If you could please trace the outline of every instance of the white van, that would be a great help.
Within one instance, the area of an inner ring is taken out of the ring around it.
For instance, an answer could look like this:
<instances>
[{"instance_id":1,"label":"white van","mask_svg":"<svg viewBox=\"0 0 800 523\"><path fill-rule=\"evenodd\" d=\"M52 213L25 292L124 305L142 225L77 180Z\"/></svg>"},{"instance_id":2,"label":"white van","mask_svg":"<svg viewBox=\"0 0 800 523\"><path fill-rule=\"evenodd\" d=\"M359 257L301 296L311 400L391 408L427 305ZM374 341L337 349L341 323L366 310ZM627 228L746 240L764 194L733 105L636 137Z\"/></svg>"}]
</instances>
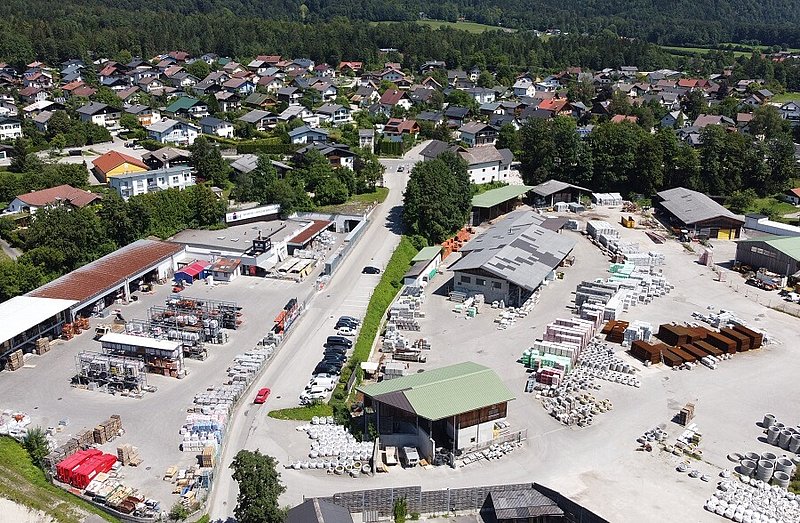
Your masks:
<instances>
[{"instance_id":1,"label":"white van","mask_svg":"<svg viewBox=\"0 0 800 523\"><path fill-rule=\"evenodd\" d=\"M305 403L315 400L323 400L327 397L327 392L324 387L314 386L310 390L305 392L300 395L300 402Z\"/></svg>"},{"instance_id":2,"label":"white van","mask_svg":"<svg viewBox=\"0 0 800 523\"><path fill-rule=\"evenodd\" d=\"M331 391L335 386L337 380L333 378L327 378L317 377L310 380L310 381L305 388L306 391L310 391L315 387L320 387L327 391Z\"/></svg>"}]
</instances>

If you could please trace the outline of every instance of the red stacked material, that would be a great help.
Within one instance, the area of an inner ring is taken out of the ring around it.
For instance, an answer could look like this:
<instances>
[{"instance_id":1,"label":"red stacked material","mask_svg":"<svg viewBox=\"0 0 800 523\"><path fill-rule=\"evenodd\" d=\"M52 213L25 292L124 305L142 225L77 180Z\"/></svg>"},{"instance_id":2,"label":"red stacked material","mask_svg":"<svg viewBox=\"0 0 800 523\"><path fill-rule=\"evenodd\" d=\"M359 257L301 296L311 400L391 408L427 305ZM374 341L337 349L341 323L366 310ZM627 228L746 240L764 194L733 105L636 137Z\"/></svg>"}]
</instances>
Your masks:
<instances>
[{"instance_id":1,"label":"red stacked material","mask_svg":"<svg viewBox=\"0 0 800 523\"><path fill-rule=\"evenodd\" d=\"M698 341L691 344L695 347L705 352L711 356L718 357L722 355L723 351L715 347L704 341Z\"/></svg>"},{"instance_id":2,"label":"red stacked material","mask_svg":"<svg viewBox=\"0 0 800 523\"><path fill-rule=\"evenodd\" d=\"M705 339L710 331L707 327L688 327L687 330L688 339L688 343L691 343Z\"/></svg>"},{"instance_id":3,"label":"red stacked material","mask_svg":"<svg viewBox=\"0 0 800 523\"><path fill-rule=\"evenodd\" d=\"M637 340L632 343L630 351L631 355L640 360L645 362L658 363L661 361L661 351L668 348L665 344L651 344L641 340Z\"/></svg>"},{"instance_id":4,"label":"red stacked material","mask_svg":"<svg viewBox=\"0 0 800 523\"><path fill-rule=\"evenodd\" d=\"M751 338L747 336L747 335L733 329L727 328L720 329L720 333L736 341L737 343L737 351L742 352L750 350L752 342Z\"/></svg>"},{"instance_id":5,"label":"red stacked material","mask_svg":"<svg viewBox=\"0 0 800 523\"><path fill-rule=\"evenodd\" d=\"M692 355L698 360L699 360L708 355L706 352L698 348L692 344L683 344L679 348L688 353Z\"/></svg>"},{"instance_id":6,"label":"red stacked material","mask_svg":"<svg viewBox=\"0 0 800 523\"><path fill-rule=\"evenodd\" d=\"M721 350L726 353L732 354L736 353L736 348L737 342L734 340L720 333L710 331L705 341L711 345Z\"/></svg>"},{"instance_id":7,"label":"red stacked material","mask_svg":"<svg viewBox=\"0 0 800 523\"><path fill-rule=\"evenodd\" d=\"M698 360L694 355L689 352L684 350L679 346L678 347L674 347L669 350L679 357L685 362L694 362Z\"/></svg>"},{"instance_id":8,"label":"red stacked material","mask_svg":"<svg viewBox=\"0 0 800 523\"><path fill-rule=\"evenodd\" d=\"M684 363L683 359L668 348L661 351L661 355L664 362L667 366L672 367L678 366Z\"/></svg>"},{"instance_id":9,"label":"red stacked material","mask_svg":"<svg viewBox=\"0 0 800 523\"><path fill-rule=\"evenodd\" d=\"M622 343L624 339L624 331L629 327L629 322L617 320L613 322L613 323L606 336L606 341L614 343ZM611 324L612 322L608 322Z\"/></svg>"},{"instance_id":10,"label":"red stacked material","mask_svg":"<svg viewBox=\"0 0 800 523\"><path fill-rule=\"evenodd\" d=\"M90 450L79 451L57 464L56 471L59 480L80 489L85 489L88 485L97 475L97 474L110 471L117 460L115 456L108 454L104 454L100 451L95 449L88 449Z\"/></svg>"},{"instance_id":11,"label":"red stacked material","mask_svg":"<svg viewBox=\"0 0 800 523\"><path fill-rule=\"evenodd\" d=\"M673 346L683 344L688 342L687 328L670 324L661 324L656 336L665 343Z\"/></svg>"},{"instance_id":12,"label":"red stacked material","mask_svg":"<svg viewBox=\"0 0 800 523\"><path fill-rule=\"evenodd\" d=\"M757 349L761 347L763 343L763 334L755 331L745 326L741 325L735 325L732 329L747 336L751 339L751 349Z\"/></svg>"}]
</instances>

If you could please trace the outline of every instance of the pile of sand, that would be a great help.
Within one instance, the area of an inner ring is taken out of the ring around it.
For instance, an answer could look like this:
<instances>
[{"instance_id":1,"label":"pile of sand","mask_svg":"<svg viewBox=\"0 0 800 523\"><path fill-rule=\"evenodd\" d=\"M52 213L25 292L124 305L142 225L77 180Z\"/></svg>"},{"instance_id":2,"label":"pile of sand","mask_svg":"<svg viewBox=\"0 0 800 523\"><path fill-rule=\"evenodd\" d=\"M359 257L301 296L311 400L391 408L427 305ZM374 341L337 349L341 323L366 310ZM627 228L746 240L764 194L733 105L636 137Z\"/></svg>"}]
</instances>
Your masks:
<instances>
[{"instance_id":1,"label":"pile of sand","mask_svg":"<svg viewBox=\"0 0 800 523\"><path fill-rule=\"evenodd\" d=\"M0 521L4 522L23 523L55 523L55 520L46 514L40 511L34 510L6 499L0 497Z\"/></svg>"}]
</instances>

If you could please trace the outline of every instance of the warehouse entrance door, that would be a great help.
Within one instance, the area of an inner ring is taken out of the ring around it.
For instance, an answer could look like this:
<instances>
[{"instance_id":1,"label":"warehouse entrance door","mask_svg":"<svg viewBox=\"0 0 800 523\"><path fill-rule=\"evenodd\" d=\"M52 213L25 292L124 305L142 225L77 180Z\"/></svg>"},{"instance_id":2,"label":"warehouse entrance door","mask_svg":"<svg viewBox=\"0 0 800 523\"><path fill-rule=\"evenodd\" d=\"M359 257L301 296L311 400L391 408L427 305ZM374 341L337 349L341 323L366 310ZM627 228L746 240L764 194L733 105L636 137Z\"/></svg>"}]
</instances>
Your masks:
<instances>
[{"instance_id":1,"label":"warehouse entrance door","mask_svg":"<svg viewBox=\"0 0 800 523\"><path fill-rule=\"evenodd\" d=\"M719 229L718 233L717 234L717 239L720 239L729 240L733 238L733 230L731 229Z\"/></svg>"}]
</instances>

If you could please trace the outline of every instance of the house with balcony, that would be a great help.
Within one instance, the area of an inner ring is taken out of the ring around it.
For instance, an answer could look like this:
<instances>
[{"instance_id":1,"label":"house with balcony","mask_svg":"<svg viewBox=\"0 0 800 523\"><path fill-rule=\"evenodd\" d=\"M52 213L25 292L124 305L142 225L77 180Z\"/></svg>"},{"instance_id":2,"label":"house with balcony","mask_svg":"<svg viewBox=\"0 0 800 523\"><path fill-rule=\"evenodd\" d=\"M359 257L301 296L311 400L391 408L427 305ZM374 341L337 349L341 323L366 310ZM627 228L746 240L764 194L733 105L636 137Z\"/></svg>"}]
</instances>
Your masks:
<instances>
[{"instance_id":1,"label":"house with balcony","mask_svg":"<svg viewBox=\"0 0 800 523\"><path fill-rule=\"evenodd\" d=\"M150 138L161 143L170 143L180 145L192 145L197 137L201 132L201 128L191 123L172 119L165 119L145 127Z\"/></svg>"},{"instance_id":2,"label":"house with balcony","mask_svg":"<svg viewBox=\"0 0 800 523\"><path fill-rule=\"evenodd\" d=\"M0 117L0 140L11 140L22 137L22 126L20 121L16 119L5 117Z\"/></svg>"},{"instance_id":3,"label":"house with balcony","mask_svg":"<svg viewBox=\"0 0 800 523\"><path fill-rule=\"evenodd\" d=\"M233 124L224 120L210 116L206 116L199 121L202 133L226 138L233 138L234 134L234 128Z\"/></svg>"},{"instance_id":4,"label":"house with balcony","mask_svg":"<svg viewBox=\"0 0 800 523\"><path fill-rule=\"evenodd\" d=\"M118 175L109 178L109 186L115 190L124 200L133 196L155 192L168 189L177 189L182 190L195 184L195 179L191 168L184 165L179 165L170 167L140 172L131 172Z\"/></svg>"},{"instance_id":5,"label":"house with balcony","mask_svg":"<svg viewBox=\"0 0 800 523\"><path fill-rule=\"evenodd\" d=\"M120 109L115 108L103 103L97 102L90 102L76 110L81 121L95 124L110 130L118 130L121 113Z\"/></svg>"},{"instance_id":6,"label":"house with balcony","mask_svg":"<svg viewBox=\"0 0 800 523\"><path fill-rule=\"evenodd\" d=\"M338 125L351 122L352 121L350 108L337 104L325 104L318 108L316 112L317 116L319 117L320 123L326 122L334 125Z\"/></svg>"}]
</instances>

